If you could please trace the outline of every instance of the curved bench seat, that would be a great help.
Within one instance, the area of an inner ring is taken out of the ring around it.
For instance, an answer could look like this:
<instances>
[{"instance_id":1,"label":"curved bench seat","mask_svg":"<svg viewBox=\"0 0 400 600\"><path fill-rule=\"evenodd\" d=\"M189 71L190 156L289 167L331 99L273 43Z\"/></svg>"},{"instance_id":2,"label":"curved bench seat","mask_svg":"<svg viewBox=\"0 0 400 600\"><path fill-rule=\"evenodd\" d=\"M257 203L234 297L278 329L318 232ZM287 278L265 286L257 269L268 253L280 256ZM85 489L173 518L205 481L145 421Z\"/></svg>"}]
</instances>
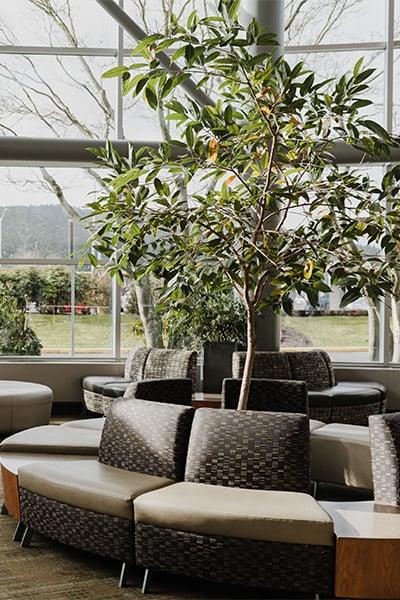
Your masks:
<instances>
[{"instance_id":1,"label":"curved bench seat","mask_svg":"<svg viewBox=\"0 0 400 600\"><path fill-rule=\"evenodd\" d=\"M32 428L12 435L4 439L0 444L0 451L2 454L6 452L17 452L37 454L61 454L92 455L97 456L100 443L101 434L101 430L86 430L84 435L82 435L82 430L49 425Z\"/></svg>"}]
</instances>

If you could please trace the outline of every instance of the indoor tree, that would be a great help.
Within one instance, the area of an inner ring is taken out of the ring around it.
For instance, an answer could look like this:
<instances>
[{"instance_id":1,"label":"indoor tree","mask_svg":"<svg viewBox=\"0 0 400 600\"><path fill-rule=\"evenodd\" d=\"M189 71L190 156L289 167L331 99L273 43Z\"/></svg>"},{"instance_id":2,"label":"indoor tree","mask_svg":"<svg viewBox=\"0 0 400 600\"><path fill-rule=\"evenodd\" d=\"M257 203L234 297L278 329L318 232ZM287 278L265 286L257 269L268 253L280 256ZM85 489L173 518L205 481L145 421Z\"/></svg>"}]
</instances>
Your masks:
<instances>
[{"instance_id":1,"label":"indoor tree","mask_svg":"<svg viewBox=\"0 0 400 600\"><path fill-rule=\"evenodd\" d=\"M172 17L169 35L151 34L133 50L134 63L109 71L105 76L122 75L126 93L143 96L156 112L161 101L169 112L167 119L177 124L177 136L154 147L132 148L128 157L119 156L110 144L98 153L100 163L112 168L106 183L112 191L101 196L90 205L99 225L94 242L97 249L109 258L109 270L121 279L129 271L138 280L152 272L164 283L162 297L172 303L196 296L197 290L223 291L234 288L245 308L247 320L247 354L238 408L245 410L256 348L256 316L267 306L290 311L292 292L305 293L312 305L318 304L318 293L331 291L326 281L344 288L343 306L364 295L374 301L391 288L390 264L398 259L385 249L393 238L397 209L386 219L381 206L385 191L373 185L367 176L352 170L339 168L332 153L335 141L360 148L369 155L387 157L391 146L398 144L381 126L365 116L364 110L371 102L364 98L373 69L364 69L360 60L352 72L335 81L320 81L300 63L291 68L286 61L273 55L274 37L262 30L254 19L247 28L238 23L239 0L220 0L216 16L202 17L193 11L184 24ZM174 92L184 78L193 77L199 89L207 89L211 77L214 81L213 94L206 106L190 98L177 99ZM158 53L170 49L171 63L180 66L165 69L158 59ZM181 197L181 181L189 189L189 199Z\"/></svg>"}]
</instances>

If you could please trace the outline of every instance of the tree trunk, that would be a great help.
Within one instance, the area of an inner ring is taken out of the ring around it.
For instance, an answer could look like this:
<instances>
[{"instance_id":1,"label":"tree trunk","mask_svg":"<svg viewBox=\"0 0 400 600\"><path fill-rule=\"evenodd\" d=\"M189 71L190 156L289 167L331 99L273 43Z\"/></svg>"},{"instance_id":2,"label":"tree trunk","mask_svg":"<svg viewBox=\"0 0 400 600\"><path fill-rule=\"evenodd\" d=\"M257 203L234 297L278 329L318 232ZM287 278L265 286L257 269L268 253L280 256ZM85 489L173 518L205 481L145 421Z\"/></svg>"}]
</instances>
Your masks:
<instances>
[{"instance_id":1,"label":"tree trunk","mask_svg":"<svg viewBox=\"0 0 400 600\"><path fill-rule=\"evenodd\" d=\"M380 330L380 305L373 302L371 299L367 298L368 315L369 351L369 360L374 361L379 361L379 352Z\"/></svg>"},{"instance_id":2,"label":"tree trunk","mask_svg":"<svg viewBox=\"0 0 400 600\"><path fill-rule=\"evenodd\" d=\"M140 282L135 282L135 289L139 313L139 315L143 324L146 342L147 347L159 348L163 348L162 323L160 317L156 314L150 278L145 276Z\"/></svg>"},{"instance_id":3,"label":"tree trunk","mask_svg":"<svg viewBox=\"0 0 400 600\"><path fill-rule=\"evenodd\" d=\"M392 320L392 330L393 344L393 348L392 363L400 363L400 299L396 296L391 296Z\"/></svg>"},{"instance_id":4,"label":"tree trunk","mask_svg":"<svg viewBox=\"0 0 400 600\"><path fill-rule=\"evenodd\" d=\"M247 347L246 358L243 375L238 405L237 410L246 410L248 401L250 385L255 357L256 345L255 311L253 306L247 306Z\"/></svg>"}]
</instances>

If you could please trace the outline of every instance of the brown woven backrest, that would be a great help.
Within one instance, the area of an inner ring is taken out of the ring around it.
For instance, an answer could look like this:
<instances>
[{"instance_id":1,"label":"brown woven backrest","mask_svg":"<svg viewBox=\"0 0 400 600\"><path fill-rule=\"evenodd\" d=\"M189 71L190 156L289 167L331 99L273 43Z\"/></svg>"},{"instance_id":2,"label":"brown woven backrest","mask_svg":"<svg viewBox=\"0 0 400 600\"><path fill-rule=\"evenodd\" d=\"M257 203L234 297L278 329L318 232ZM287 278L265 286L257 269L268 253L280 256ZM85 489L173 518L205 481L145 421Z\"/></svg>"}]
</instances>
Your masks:
<instances>
[{"instance_id":1,"label":"brown woven backrest","mask_svg":"<svg viewBox=\"0 0 400 600\"><path fill-rule=\"evenodd\" d=\"M185 481L225 486L253 489L294 491L310 493L310 455L309 422L307 417L303 415L251 411L221 410L203 408L196 411L190 439L185 475Z\"/></svg>"},{"instance_id":2,"label":"brown woven backrest","mask_svg":"<svg viewBox=\"0 0 400 600\"><path fill-rule=\"evenodd\" d=\"M322 350L310 350L312 351L286 352L256 352L254 365L252 375L254 379L276 379L304 381L306 383L309 390L316 390L334 386L336 382L332 363L328 354ZM243 376L246 354L245 352L234 352L232 360L232 377L237 379Z\"/></svg>"},{"instance_id":3,"label":"brown woven backrest","mask_svg":"<svg viewBox=\"0 0 400 600\"><path fill-rule=\"evenodd\" d=\"M291 368L286 352L272 352L266 351L264 352L256 352L255 357L252 375L253 378L258 379L293 379ZM232 356L232 377L236 379L242 378L244 370L246 356L246 352L234 352Z\"/></svg>"},{"instance_id":4,"label":"brown woven backrest","mask_svg":"<svg viewBox=\"0 0 400 600\"><path fill-rule=\"evenodd\" d=\"M276 412L282 412L308 414L309 412L307 387L305 382L292 380L264 379L252 379L250 384L249 395L247 406L248 410ZM242 381L241 379L229 379L227 378L223 380L222 398L222 408L233 409L237 408L239 399Z\"/></svg>"},{"instance_id":5,"label":"brown woven backrest","mask_svg":"<svg viewBox=\"0 0 400 600\"><path fill-rule=\"evenodd\" d=\"M383 504L400 506L400 413L394 413L385 415L374 415L369 417L369 427L372 465L374 492L374 497L375 501Z\"/></svg>"},{"instance_id":6,"label":"brown woven backrest","mask_svg":"<svg viewBox=\"0 0 400 600\"><path fill-rule=\"evenodd\" d=\"M318 350L308 351L288 352L287 355L290 362L292 374L292 378L298 380L306 382L307 386L309 390L316 390L331 387L334 383L333 370L330 359L326 352Z\"/></svg>"},{"instance_id":7,"label":"brown woven backrest","mask_svg":"<svg viewBox=\"0 0 400 600\"><path fill-rule=\"evenodd\" d=\"M106 419L102 433L99 451L99 462L126 470L165 477L178 481L183 479L188 445L191 427L194 414L194 409L190 407L167 404L136 399L121 399L114 403Z\"/></svg>"},{"instance_id":8,"label":"brown woven backrest","mask_svg":"<svg viewBox=\"0 0 400 600\"><path fill-rule=\"evenodd\" d=\"M182 379L187 378L192 380L194 391L196 380L197 352L193 351L162 349L153 348L148 354L144 369L143 379L158 379L173 378Z\"/></svg>"}]
</instances>

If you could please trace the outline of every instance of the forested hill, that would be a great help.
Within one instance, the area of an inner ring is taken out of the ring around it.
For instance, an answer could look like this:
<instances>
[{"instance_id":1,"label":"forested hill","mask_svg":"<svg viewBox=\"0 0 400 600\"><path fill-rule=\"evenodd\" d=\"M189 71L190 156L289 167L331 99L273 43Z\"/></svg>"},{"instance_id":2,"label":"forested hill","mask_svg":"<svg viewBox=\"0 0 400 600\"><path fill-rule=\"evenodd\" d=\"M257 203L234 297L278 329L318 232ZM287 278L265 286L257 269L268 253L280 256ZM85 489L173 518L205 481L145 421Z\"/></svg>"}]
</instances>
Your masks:
<instances>
[{"instance_id":1,"label":"forested hill","mask_svg":"<svg viewBox=\"0 0 400 600\"><path fill-rule=\"evenodd\" d=\"M65 258L68 254L68 217L62 206L52 205L40 205L38 206L16 206L8 207L4 216L0 236L1 240L2 258ZM84 228L88 222L83 220L82 224L75 224L75 248L81 248L87 241L87 233ZM0 218L4 209L0 209Z\"/></svg>"}]
</instances>

